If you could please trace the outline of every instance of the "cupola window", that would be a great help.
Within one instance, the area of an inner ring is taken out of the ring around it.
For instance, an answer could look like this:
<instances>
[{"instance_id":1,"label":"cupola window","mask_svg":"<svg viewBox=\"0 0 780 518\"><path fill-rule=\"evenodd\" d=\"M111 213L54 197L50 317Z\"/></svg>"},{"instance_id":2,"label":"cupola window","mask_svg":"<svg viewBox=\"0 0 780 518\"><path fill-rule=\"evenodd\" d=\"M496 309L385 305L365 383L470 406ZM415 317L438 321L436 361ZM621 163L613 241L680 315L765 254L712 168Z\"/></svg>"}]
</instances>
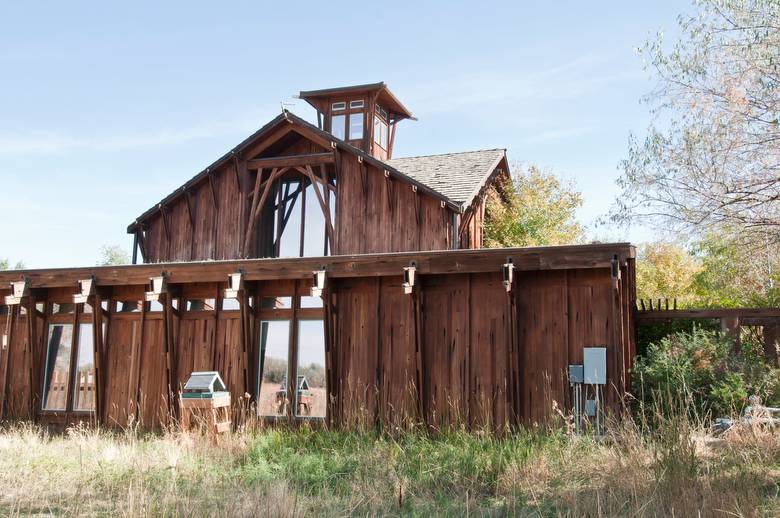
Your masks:
<instances>
[{"instance_id":1,"label":"cupola window","mask_svg":"<svg viewBox=\"0 0 780 518\"><path fill-rule=\"evenodd\" d=\"M337 138L344 140L346 135L345 134L346 116L342 114L343 115L333 115L331 118L331 134Z\"/></svg>"},{"instance_id":2,"label":"cupola window","mask_svg":"<svg viewBox=\"0 0 780 518\"><path fill-rule=\"evenodd\" d=\"M358 140L363 138L364 124L364 119L363 112L357 112L349 114L349 140Z\"/></svg>"}]
</instances>

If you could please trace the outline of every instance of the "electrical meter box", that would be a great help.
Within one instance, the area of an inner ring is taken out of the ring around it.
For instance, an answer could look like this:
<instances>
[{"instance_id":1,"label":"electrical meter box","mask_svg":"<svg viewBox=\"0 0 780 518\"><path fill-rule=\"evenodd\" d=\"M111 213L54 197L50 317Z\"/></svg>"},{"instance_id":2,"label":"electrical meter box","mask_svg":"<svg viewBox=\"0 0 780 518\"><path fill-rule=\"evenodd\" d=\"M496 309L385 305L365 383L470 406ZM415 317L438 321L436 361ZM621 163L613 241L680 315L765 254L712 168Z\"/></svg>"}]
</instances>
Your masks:
<instances>
[{"instance_id":1,"label":"electrical meter box","mask_svg":"<svg viewBox=\"0 0 780 518\"><path fill-rule=\"evenodd\" d=\"M606 347L585 347L583 350L583 363L584 371L583 376L585 384L600 385L606 385L607 381L606 354Z\"/></svg>"},{"instance_id":2,"label":"electrical meter box","mask_svg":"<svg viewBox=\"0 0 780 518\"><path fill-rule=\"evenodd\" d=\"M569 381L571 383L583 383L584 376L583 369L583 365L569 365L568 369Z\"/></svg>"}]
</instances>

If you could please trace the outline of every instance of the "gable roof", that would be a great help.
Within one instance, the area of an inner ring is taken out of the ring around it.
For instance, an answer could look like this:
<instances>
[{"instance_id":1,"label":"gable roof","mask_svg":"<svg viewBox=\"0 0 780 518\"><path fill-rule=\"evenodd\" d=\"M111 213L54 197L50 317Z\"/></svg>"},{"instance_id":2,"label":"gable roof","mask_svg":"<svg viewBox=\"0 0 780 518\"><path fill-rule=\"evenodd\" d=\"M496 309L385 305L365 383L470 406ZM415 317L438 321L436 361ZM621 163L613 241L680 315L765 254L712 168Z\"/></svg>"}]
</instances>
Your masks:
<instances>
[{"instance_id":1,"label":"gable roof","mask_svg":"<svg viewBox=\"0 0 780 518\"><path fill-rule=\"evenodd\" d=\"M404 158L382 161L323 130L286 110L280 114L210 165L135 219L127 228L127 233L134 233L140 223L154 214L163 206L181 196L190 188L207 178L208 174L233 159L243 151L283 122L295 124L330 142L339 149L361 157L364 161L397 177L410 184L414 185L421 191L442 201L456 212L463 213L484 184L489 180L492 173L505 156L503 149ZM463 185L449 185L452 179Z\"/></svg>"},{"instance_id":2,"label":"gable roof","mask_svg":"<svg viewBox=\"0 0 780 518\"><path fill-rule=\"evenodd\" d=\"M470 204L473 198L488 180L496 168L505 157L506 153L504 149L481 150L434 155L398 158L385 161L388 165L438 192L450 200L463 206Z\"/></svg>"}]
</instances>

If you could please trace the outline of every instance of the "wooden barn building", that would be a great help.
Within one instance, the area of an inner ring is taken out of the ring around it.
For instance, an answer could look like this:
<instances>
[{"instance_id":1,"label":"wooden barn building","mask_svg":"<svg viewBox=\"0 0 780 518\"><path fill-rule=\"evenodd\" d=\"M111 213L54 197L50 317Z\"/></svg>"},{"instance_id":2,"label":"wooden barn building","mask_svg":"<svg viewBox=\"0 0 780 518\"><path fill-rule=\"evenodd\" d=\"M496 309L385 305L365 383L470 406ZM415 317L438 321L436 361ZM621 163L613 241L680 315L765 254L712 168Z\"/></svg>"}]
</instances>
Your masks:
<instances>
[{"instance_id":1,"label":"wooden barn building","mask_svg":"<svg viewBox=\"0 0 780 518\"><path fill-rule=\"evenodd\" d=\"M193 371L219 371L237 410L273 420L323 419L334 425L415 423L501 427L544 421L556 405L564 411L574 405L568 366L582 363L585 350L596 347L605 352L605 380L584 399L597 397L604 408L616 407L625 390L634 349L634 248L624 243L513 249L482 249L487 196L501 197L501 184L511 174L503 148L397 159L392 152L399 123L414 116L382 83L299 93L317 112L317 126L285 111L134 220L127 229L134 239L133 265L0 272L0 334L0 417L63 423L87 418L115 426L163 424L178 413L178 392Z\"/></svg>"}]
</instances>

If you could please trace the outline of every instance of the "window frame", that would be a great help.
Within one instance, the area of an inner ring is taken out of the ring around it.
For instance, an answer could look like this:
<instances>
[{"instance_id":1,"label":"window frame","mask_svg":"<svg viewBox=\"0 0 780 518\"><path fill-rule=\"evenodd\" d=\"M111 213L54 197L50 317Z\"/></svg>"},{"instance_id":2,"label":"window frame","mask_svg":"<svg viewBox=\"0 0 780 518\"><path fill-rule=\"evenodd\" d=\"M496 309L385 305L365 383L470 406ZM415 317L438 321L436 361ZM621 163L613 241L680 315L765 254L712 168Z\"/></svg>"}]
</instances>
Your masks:
<instances>
[{"instance_id":1,"label":"window frame","mask_svg":"<svg viewBox=\"0 0 780 518\"><path fill-rule=\"evenodd\" d=\"M260 289L256 295L256 300L260 300L264 297L291 297L291 303L289 308L266 309L257 308L255 321L257 357L254 361L257 368L257 376L253 381L256 388L254 396L258 406L255 413L259 419L274 422L286 421L291 422L325 422L328 417L327 395L328 391L327 372L327 364L325 368L325 391L326 403L325 416L297 416L295 405L288 404L285 415L261 415L259 407L262 385L264 362L261 340L261 326L264 321L288 321L287 392L295 394L297 401L298 333L299 322L305 320L321 320L323 324L323 343L327 348L327 335L325 331L325 304L318 308L302 307L301 298L309 295L310 281L303 281L295 280L287 284L275 285Z\"/></svg>"},{"instance_id":2,"label":"window frame","mask_svg":"<svg viewBox=\"0 0 780 518\"><path fill-rule=\"evenodd\" d=\"M54 305L71 304L72 301L53 299L46 302L45 307L45 316L44 337L46 348L46 353L41 380L41 398L38 408L41 415L74 415L87 416L94 415L97 409L97 400L95 396L93 408L75 408L75 399L77 380L79 349L79 343L82 323L89 325L92 336L93 363L92 372L93 380L97 383L94 354L96 345L94 339L95 311L106 311L102 306L96 308L90 304L91 311L85 311L85 303L75 303L73 312L54 312ZM46 401L48 396L47 381L50 362L49 338L51 327L58 325L72 325L70 354L68 360L68 382L65 408L47 408ZM109 319L104 319L102 333L105 342Z\"/></svg>"},{"instance_id":3,"label":"window frame","mask_svg":"<svg viewBox=\"0 0 780 518\"><path fill-rule=\"evenodd\" d=\"M362 140L364 139L366 131L365 124L365 112L361 111L355 111L348 114L347 128L348 134L347 136L349 141ZM354 117L359 116L358 119L360 122L360 136L353 138L352 133L352 122Z\"/></svg>"},{"instance_id":4,"label":"window frame","mask_svg":"<svg viewBox=\"0 0 780 518\"><path fill-rule=\"evenodd\" d=\"M365 109L368 105L365 97L349 98L338 101L330 101L330 110L327 116L329 123L329 133L334 136L346 142L356 142L365 140L368 134L369 126L368 116L369 110ZM362 132L359 137L353 138L351 134L351 118L360 113L362 117ZM343 138L338 136L334 133L334 117L344 116ZM336 108L337 104L340 107Z\"/></svg>"}]
</instances>

